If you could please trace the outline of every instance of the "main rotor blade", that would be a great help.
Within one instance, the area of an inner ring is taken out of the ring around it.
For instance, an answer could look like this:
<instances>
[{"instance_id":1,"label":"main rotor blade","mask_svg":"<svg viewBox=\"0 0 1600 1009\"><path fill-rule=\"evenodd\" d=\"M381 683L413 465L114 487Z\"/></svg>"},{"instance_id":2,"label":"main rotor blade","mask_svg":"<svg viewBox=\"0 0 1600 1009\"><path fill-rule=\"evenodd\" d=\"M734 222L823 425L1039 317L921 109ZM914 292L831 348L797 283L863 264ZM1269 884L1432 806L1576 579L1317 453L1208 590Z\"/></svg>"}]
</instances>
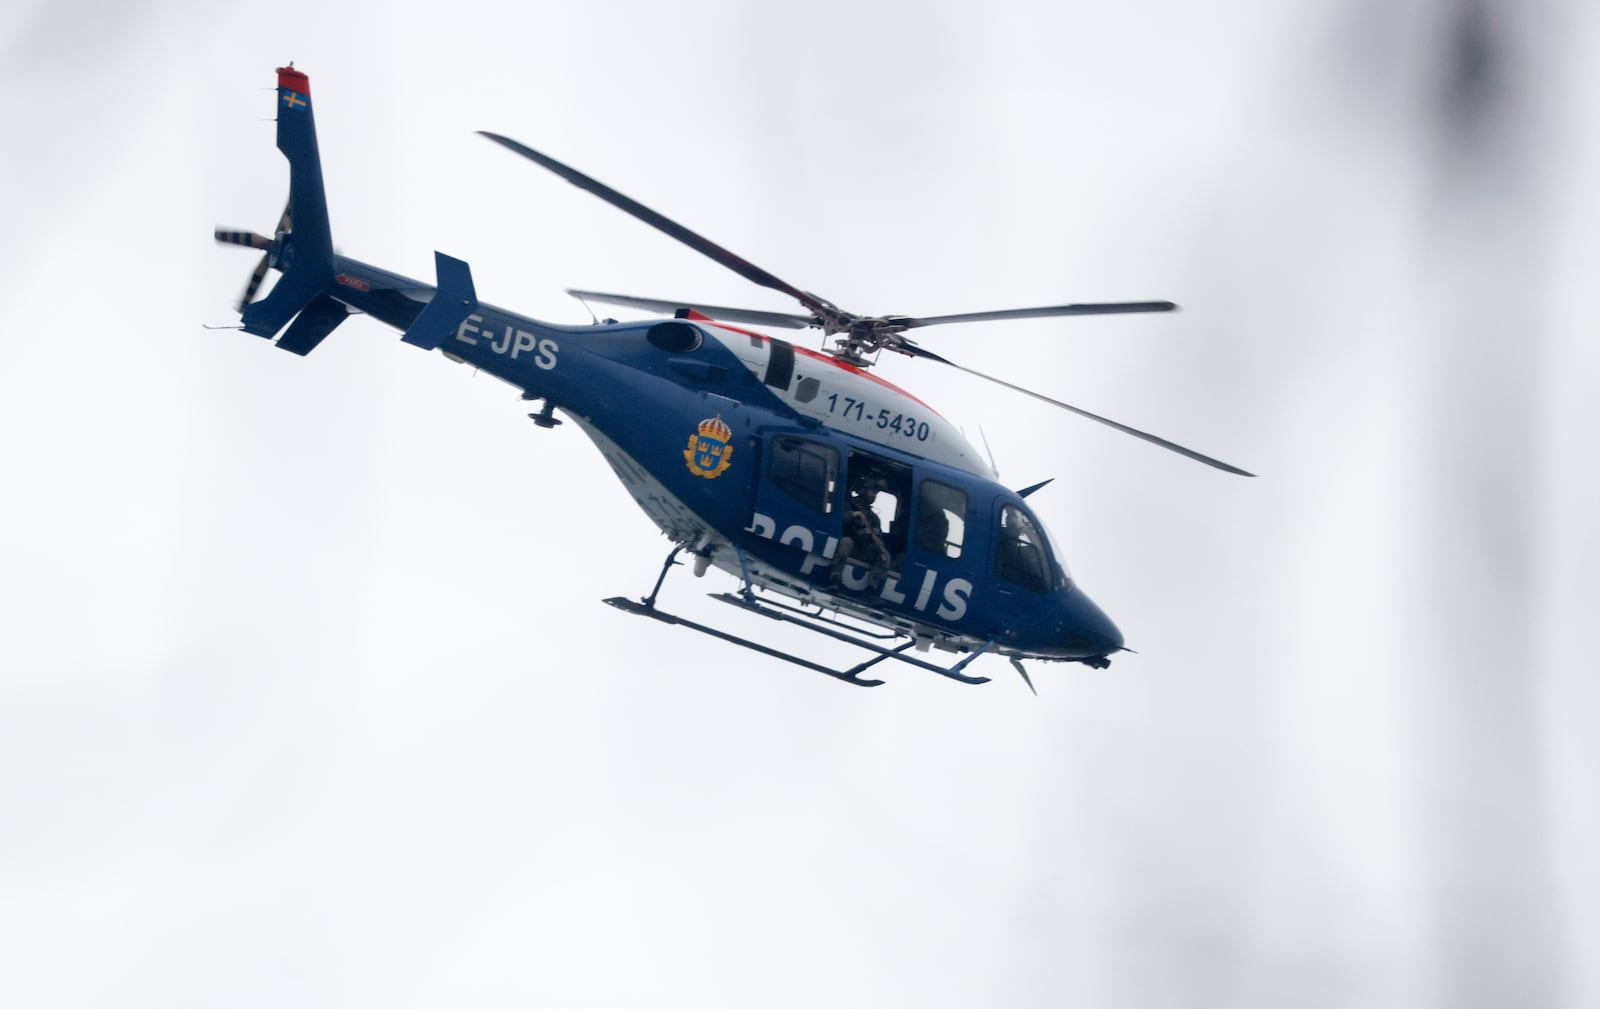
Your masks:
<instances>
[{"instance_id":1,"label":"main rotor blade","mask_svg":"<svg viewBox=\"0 0 1600 1009\"><path fill-rule=\"evenodd\" d=\"M1131 427L995 377L958 364L914 344L907 343L901 347L915 357L920 357L942 363L1073 413L1218 469L1241 476L1254 477L1254 474L1152 434Z\"/></svg>"},{"instance_id":2,"label":"main rotor blade","mask_svg":"<svg viewBox=\"0 0 1600 1009\"><path fill-rule=\"evenodd\" d=\"M838 319L846 314L822 299L797 288L711 241L579 171L507 137L487 131L477 131L483 136L542 166L572 183L756 283L789 295L824 319Z\"/></svg>"},{"instance_id":3,"label":"main rotor blade","mask_svg":"<svg viewBox=\"0 0 1600 1009\"><path fill-rule=\"evenodd\" d=\"M654 299L566 288L566 293L584 301L594 301L661 312L675 312L680 309L688 308L717 320L800 329L808 328L812 323L810 316L706 305L698 302Z\"/></svg>"},{"instance_id":4,"label":"main rotor blade","mask_svg":"<svg viewBox=\"0 0 1600 1009\"><path fill-rule=\"evenodd\" d=\"M891 321L907 329L956 323L1012 320L1017 319L1100 314L1118 314L1174 311L1178 306L1169 301L1147 301L1143 302L1098 303L1071 304L1046 307L967 313L930 317L891 317Z\"/></svg>"}]
</instances>

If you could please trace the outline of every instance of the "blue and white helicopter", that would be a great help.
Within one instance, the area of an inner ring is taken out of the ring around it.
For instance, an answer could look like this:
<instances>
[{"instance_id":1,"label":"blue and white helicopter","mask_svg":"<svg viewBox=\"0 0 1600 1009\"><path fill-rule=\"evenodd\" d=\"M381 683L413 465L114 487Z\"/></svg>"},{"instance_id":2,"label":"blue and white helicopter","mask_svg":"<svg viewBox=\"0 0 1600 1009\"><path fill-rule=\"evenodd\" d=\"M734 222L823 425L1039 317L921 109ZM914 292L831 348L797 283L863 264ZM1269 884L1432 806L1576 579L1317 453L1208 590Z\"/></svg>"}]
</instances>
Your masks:
<instances>
[{"instance_id":1,"label":"blue and white helicopter","mask_svg":"<svg viewBox=\"0 0 1600 1009\"><path fill-rule=\"evenodd\" d=\"M1125 646L1120 631L1071 578L1025 498L1042 485L1011 491L957 429L921 400L867 371L882 350L959 368L1230 473L1252 474L1160 438L955 364L911 341L905 332L934 325L1073 315L1171 311L1170 301L1080 304L926 317L856 315L788 283L611 188L512 139L485 132L487 137L755 282L797 299L806 314L787 314L579 291L581 299L672 313L655 321L570 326L541 322L479 301L467 263L436 251L437 283L431 286L334 253L307 76L291 65L277 70L277 146L290 163L290 201L273 237L218 228L216 240L264 252L239 301L243 330L306 356L352 314L366 314L402 332L402 342L481 369L517 387L542 407L529 415L540 428L559 426L558 409L595 443L636 502L674 544L648 596L604 600L627 613L675 624L863 687L882 684L861 674L891 659L968 684L989 681L964 671L981 654L1006 656L1033 690L1022 660L1079 662L1101 669ZM739 590L712 595L723 603L859 647L870 657L843 670L671 613L655 605L666 575L685 553L698 577L714 566L737 577ZM835 343L819 353L737 325L821 329ZM269 268L282 274L266 297L254 298Z\"/></svg>"}]
</instances>

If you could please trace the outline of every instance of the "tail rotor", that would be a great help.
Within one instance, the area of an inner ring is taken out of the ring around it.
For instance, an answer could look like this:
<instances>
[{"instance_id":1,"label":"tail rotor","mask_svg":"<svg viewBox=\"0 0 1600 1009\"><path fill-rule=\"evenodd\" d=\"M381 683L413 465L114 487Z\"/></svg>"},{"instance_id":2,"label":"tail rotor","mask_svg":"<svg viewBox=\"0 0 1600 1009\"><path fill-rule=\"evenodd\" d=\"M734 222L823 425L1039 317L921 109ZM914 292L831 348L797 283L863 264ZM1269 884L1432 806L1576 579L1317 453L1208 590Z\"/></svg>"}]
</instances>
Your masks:
<instances>
[{"instance_id":1,"label":"tail rotor","mask_svg":"<svg viewBox=\"0 0 1600 1009\"><path fill-rule=\"evenodd\" d=\"M291 209L287 205L275 231L275 237L267 237L254 232L228 229L219 227L214 230L214 238L218 244L238 246L260 250L264 253L249 277L236 309L241 313L253 302L269 269L275 265L280 242L290 232L292 224Z\"/></svg>"}]
</instances>

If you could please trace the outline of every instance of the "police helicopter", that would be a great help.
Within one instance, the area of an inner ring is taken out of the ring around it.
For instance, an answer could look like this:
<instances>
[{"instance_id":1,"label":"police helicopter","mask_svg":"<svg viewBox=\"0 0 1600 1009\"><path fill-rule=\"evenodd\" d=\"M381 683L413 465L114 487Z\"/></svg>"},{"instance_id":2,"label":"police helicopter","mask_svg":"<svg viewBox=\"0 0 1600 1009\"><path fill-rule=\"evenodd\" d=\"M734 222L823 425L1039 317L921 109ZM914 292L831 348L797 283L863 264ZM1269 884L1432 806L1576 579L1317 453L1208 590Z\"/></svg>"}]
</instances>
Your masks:
<instances>
[{"instance_id":1,"label":"police helicopter","mask_svg":"<svg viewBox=\"0 0 1600 1009\"><path fill-rule=\"evenodd\" d=\"M502 135L482 134L759 285L792 296L805 311L791 314L574 290L581 299L671 314L653 321L564 325L539 321L479 301L467 262L435 252L436 284L425 284L334 252L307 75L292 65L277 70L276 144L290 166L290 200L273 236L217 228L215 240L263 252L238 305L243 330L306 356L352 314L365 314L401 332L401 342L492 373L540 404L529 416L542 429L570 421L594 442L634 500L674 545L647 596L604 600L623 612L683 627L859 686L882 684L861 674L889 659L972 685L989 679L965 671L980 655L1006 656L1033 690L1023 661L1076 662L1103 669L1124 646L1123 634L1068 574L1052 539L1024 500L1043 483L1013 492L956 428L920 399L868 370L882 350L958 368L1229 473L1252 475L1208 456L960 365L913 342L907 332L938 325L1061 316L1171 311L1167 301L1076 304L935 316L857 315L778 277L571 167ZM696 577L715 567L737 578L737 590L711 594L723 604L860 648L867 658L844 670L663 610L656 602L667 575L685 554ZM744 327L819 329L833 345L817 352ZM255 299L269 268L282 274L266 296Z\"/></svg>"}]
</instances>

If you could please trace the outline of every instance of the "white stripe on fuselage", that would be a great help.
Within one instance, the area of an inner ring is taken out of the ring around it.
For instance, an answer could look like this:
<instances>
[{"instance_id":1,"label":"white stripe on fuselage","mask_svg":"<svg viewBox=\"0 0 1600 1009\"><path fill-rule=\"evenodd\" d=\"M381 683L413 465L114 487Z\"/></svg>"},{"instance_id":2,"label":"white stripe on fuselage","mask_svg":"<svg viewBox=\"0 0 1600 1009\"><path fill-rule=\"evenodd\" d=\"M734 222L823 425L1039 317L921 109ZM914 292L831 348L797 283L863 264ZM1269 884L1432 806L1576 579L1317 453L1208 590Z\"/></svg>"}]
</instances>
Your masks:
<instances>
[{"instance_id":1,"label":"white stripe on fuselage","mask_svg":"<svg viewBox=\"0 0 1600 1009\"><path fill-rule=\"evenodd\" d=\"M795 364L786 388L767 387L798 412L836 430L992 480L998 475L956 428L926 404L904 390L832 356L794 346ZM721 324L701 323L711 337L717 339L748 368L758 381L764 381L775 338Z\"/></svg>"}]
</instances>

